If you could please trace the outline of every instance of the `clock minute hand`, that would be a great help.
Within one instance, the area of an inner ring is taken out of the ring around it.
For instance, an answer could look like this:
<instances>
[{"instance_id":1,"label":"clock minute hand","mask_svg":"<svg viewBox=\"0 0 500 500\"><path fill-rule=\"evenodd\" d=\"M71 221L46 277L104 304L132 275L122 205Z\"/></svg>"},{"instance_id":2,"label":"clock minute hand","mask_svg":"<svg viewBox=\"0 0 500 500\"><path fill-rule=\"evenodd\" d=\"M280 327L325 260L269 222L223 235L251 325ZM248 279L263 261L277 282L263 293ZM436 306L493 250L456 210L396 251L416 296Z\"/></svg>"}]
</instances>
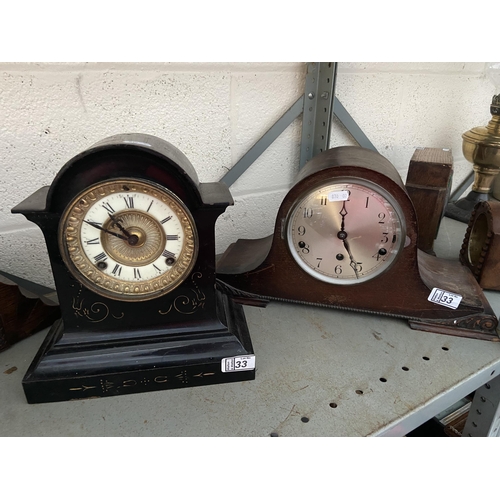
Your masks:
<instances>
[{"instance_id":1,"label":"clock minute hand","mask_svg":"<svg viewBox=\"0 0 500 500\"><path fill-rule=\"evenodd\" d=\"M102 231L117 237L124 240L128 241L128 238L125 236L121 234L110 231L104 228L93 222L86 220L84 220L84 222Z\"/></svg>"},{"instance_id":2,"label":"clock minute hand","mask_svg":"<svg viewBox=\"0 0 500 500\"><path fill-rule=\"evenodd\" d=\"M359 278L357 266L358 264L356 260L354 258L350 249L350 247L347 241L347 239L343 239L343 242L344 246L348 253L351 261L350 265L353 269L356 275L356 278L360 279Z\"/></svg>"},{"instance_id":3,"label":"clock minute hand","mask_svg":"<svg viewBox=\"0 0 500 500\"><path fill-rule=\"evenodd\" d=\"M354 271L357 279L359 279L358 268L357 269L358 263L354 258L347 240L348 233L345 230L345 217L348 213L345 207L345 201L344 199L342 208L339 213L342 218L340 231L338 232L337 237L342 240L343 244L349 255L350 259L350 265Z\"/></svg>"}]
</instances>

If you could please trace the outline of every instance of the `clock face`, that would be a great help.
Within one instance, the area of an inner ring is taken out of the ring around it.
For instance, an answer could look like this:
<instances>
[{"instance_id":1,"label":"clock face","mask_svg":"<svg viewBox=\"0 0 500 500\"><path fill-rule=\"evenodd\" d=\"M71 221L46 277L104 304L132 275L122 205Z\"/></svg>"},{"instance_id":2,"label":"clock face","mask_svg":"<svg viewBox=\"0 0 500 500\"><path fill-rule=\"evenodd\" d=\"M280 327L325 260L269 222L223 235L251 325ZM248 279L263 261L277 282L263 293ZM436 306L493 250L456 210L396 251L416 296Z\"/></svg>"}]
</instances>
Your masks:
<instances>
[{"instance_id":1,"label":"clock face","mask_svg":"<svg viewBox=\"0 0 500 500\"><path fill-rule=\"evenodd\" d=\"M325 282L346 285L360 283L376 277L392 266L403 247L405 239L405 224L401 209L393 197L379 186L368 181L354 178L340 178L331 183L325 184L308 193L295 204L288 215L286 235L289 249L294 259L302 269L315 278Z\"/></svg>"},{"instance_id":2,"label":"clock face","mask_svg":"<svg viewBox=\"0 0 500 500\"><path fill-rule=\"evenodd\" d=\"M62 215L59 228L59 245L65 264L76 279L95 292L109 298L127 301L147 300L161 296L171 291L184 281L194 266L198 249L197 235L194 222L188 209L176 195L156 184L141 180L124 178L100 183L92 186L74 198Z\"/></svg>"}]
</instances>

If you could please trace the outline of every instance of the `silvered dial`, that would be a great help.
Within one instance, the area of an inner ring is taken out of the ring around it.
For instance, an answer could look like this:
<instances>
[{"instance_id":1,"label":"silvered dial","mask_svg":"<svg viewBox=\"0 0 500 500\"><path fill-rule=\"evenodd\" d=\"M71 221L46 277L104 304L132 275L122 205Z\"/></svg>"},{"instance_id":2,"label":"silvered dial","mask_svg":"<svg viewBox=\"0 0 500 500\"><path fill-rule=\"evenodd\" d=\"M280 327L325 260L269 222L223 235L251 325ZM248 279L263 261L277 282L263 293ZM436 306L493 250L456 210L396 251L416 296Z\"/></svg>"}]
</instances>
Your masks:
<instances>
[{"instance_id":1,"label":"silvered dial","mask_svg":"<svg viewBox=\"0 0 500 500\"><path fill-rule=\"evenodd\" d=\"M322 186L310 192L296 203L288 216L286 237L291 254L300 267L315 278L329 283L342 284L352 284L364 282L377 276L389 268L395 260L403 245L405 237L405 227L401 209L391 195L379 186L367 181L358 179L343 178Z\"/></svg>"},{"instance_id":2,"label":"silvered dial","mask_svg":"<svg viewBox=\"0 0 500 500\"><path fill-rule=\"evenodd\" d=\"M70 204L61 218L59 233L59 243L64 261L74 276L92 290L109 298L128 301L148 300L170 292L184 280L192 269L197 255L197 238L194 223L188 209L177 196L156 184L132 179L118 179L95 185L78 195Z\"/></svg>"}]
</instances>

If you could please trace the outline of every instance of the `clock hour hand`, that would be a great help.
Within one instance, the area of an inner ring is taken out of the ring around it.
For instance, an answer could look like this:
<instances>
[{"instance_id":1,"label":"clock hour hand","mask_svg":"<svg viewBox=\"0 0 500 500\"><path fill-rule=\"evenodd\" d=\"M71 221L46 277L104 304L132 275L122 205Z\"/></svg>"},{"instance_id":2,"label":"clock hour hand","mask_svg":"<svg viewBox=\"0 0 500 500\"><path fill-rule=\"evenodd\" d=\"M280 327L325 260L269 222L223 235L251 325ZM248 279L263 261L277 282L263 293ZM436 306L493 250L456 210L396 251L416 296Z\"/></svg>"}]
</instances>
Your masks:
<instances>
[{"instance_id":1,"label":"clock hour hand","mask_svg":"<svg viewBox=\"0 0 500 500\"><path fill-rule=\"evenodd\" d=\"M120 220L121 219L118 219L110 213L109 216L113 222L113 226L114 224L127 238L128 240L132 235L121 225Z\"/></svg>"},{"instance_id":2,"label":"clock hour hand","mask_svg":"<svg viewBox=\"0 0 500 500\"><path fill-rule=\"evenodd\" d=\"M93 222L86 220L84 220L84 222L102 231L117 237L124 240L128 241L128 237L125 236L121 234L110 231L104 228Z\"/></svg>"},{"instance_id":3,"label":"clock hour hand","mask_svg":"<svg viewBox=\"0 0 500 500\"><path fill-rule=\"evenodd\" d=\"M345 230L345 217L348 213L345 207L345 201L344 199L343 204L341 211L338 213L340 214L342 218L341 225L341 231L344 232Z\"/></svg>"}]
</instances>

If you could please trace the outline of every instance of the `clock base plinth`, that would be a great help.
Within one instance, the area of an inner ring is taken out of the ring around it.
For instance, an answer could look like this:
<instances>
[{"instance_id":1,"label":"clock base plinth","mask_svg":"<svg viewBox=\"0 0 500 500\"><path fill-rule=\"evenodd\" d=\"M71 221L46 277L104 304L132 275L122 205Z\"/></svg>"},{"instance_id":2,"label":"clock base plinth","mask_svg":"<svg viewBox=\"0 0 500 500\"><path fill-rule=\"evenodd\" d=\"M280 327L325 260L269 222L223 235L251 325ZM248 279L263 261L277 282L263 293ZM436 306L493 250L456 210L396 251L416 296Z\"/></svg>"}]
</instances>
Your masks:
<instances>
[{"instance_id":1,"label":"clock base plinth","mask_svg":"<svg viewBox=\"0 0 500 500\"><path fill-rule=\"evenodd\" d=\"M200 329L193 333L172 334L150 337L147 341L130 343L130 339L117 340L115 336L111 342L101 343L92 347L57 346L63 332L63 324L60 319L52 327L23 379L23 387L28 403L32 404L113 396L145 392L250 380L255 379L255 370L221 372L222 359L236 357L253 356L253 349L242 306L226 295L218 292L219 317L223 320L217 327L207 331Z\"/></svg>"},{"instance_id":2,"label":"clock base plinth","mask_svg":"<svg viewBox=\"0 0 500 500\"><path fill-rule=\"evenodd\" d=\"M294 265L280 237L275 238L271 236L256 240L241 239L230 245L217 262L218 283L240 304L264 307L270 301L289 302L366 313L372 313L408 319L411 329L499 342L498 320L495 314L470 270L456 261L439 258L416 249L416 266L411 258L404 257L378 281L370 281L353 286L336 285L315 280ZM463 299L456 310L429 301L428 297L434 287L462 295Z\"/></svg>"},{"instance_id":3,"label":"clock base plinth","mask_svg":"<svg viewBox=\"0 0 500 500\"><path fill-rule=\"evenodd\" d=\"M461 337L471 338L496 342L500 341L499 334L496 329L492 329L490 325L494 324L492 320L492 316L487 314L478 315L462 318L455 323L455 320L451 321L438 321L430 322L409 320L409 325L411 329ZM490 328L481 328L481 322L485 322Z\"/></svg>"}]
</instances>

